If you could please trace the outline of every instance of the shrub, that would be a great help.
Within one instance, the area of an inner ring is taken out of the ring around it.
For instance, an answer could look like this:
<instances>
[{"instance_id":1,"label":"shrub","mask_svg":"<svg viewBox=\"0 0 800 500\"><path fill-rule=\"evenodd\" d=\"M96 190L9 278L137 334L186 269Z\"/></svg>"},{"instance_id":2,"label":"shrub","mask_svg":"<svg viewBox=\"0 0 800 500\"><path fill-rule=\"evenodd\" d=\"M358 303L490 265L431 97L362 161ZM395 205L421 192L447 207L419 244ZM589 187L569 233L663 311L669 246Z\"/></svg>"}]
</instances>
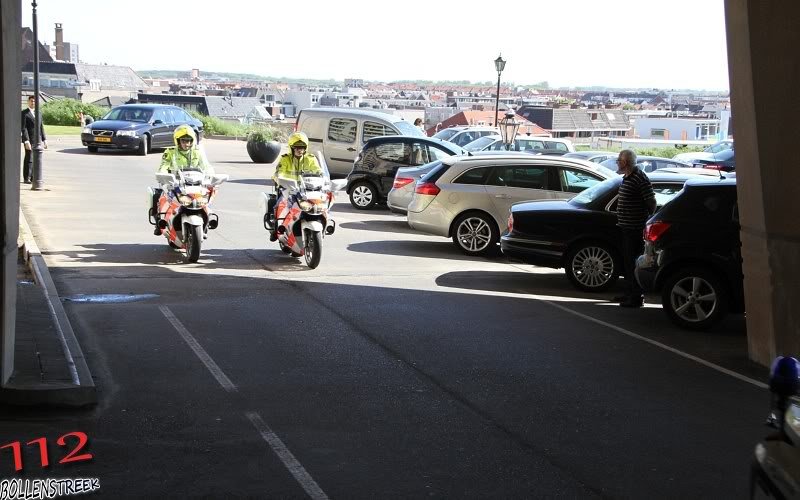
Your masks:
<instances>
[{"instance_id":1,"label":"shrub","mask_svg":"<svg viewBox=\"0 0 800 500\"><path fill-rule=\"evenodd\" d=\"M270 141L285 142L288 138L283 130L268 126L258 126L253 128L248 135L248 141L259 142L268 142Z\"/></svg>"},{"instance_id":2,"label":"shrub","mask_svg":"<svg viewBox=\"0 0 800 500\"><path fill-rule=\"evenodd\" d=\"M108 109L106 108L82 102L74 99L66 98L62 99L56 99L42 105L42 119L44 124L49 125L78 126L79 122L76 115L81 112L89 115L96 120L99 119L107 113Z\"/></svg>"}]
</instances>

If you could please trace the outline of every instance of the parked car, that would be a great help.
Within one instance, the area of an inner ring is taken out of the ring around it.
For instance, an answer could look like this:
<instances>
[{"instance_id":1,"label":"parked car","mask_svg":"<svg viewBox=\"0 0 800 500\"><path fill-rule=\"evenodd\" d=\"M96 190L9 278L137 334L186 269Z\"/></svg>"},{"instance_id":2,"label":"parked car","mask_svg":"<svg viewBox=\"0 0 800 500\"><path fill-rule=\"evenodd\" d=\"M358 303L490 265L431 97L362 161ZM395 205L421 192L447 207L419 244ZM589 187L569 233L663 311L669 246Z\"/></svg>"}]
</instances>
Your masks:
<instances>
[{"instance_id":1,"label":"parked car","mask_svg":"<svg viewBox=\"0 0 800 500\"><path fill-rule=\"evenodd\" d=\"M433 138L409 136L385 136L371 139L366 143L356 159L347 178L347 191L352 205L358 209L370 209L377 203L385 203L387 195L392 188L398 168L406 166L419 166L451 156L466 153L463 149L451 143Z\"/></svg>"},{"instance_id":2,"label":"parked car","mask_svg":"<svg viewBox=\"0 0 800 500\"><path fill-rule=\"evenodd\" d=\"M717 154L727 150L733 148L733 140L722 140L706 148L701 152L685 153L681 153L674 156L675 160L681 161L689 163L694 163L695 160L703 159L704 160L715 160Z\"/></svg>"},{"instance_id":3,"label":"parked car","mask_svg":"<svg viewBox=\"0 0 800 500\"><path fill-rule=\"evenodd\" d=\"M735 156L734 149L729 149L715 154L715 159L698 159L694 160L694 166L709 169L727 172L731 172L735 171Z\"/></svg>"},{"instance_id":4,"label":"parked car","mask_svg":"<svg viewBox=\"0 0 800 500\"><path fill-rule=\"evenodd\" d=\"M339 177L347 176L352 169L356 156L366 142L375 137L393 135L426 137L421 130L399 116L378 111L333 107L316 107L302 110L297 117L296 130L304 132L309 137L309 151L313 153L322 152L332 175Z\"/></svg>"},{"instance_id":5,"label":"parked car","mask_svg":"<svg viewBox=\"0 0 800 500\"><path fill-rule=\"evenodd\" d=\"M481 137L488 135L495 135L499 133L499 129L495 127L483 126L456 126L441 130L432 136L434 138L450 142L462 147L471 142Z\"/></svg>"},{"instance_id":6,"label":"parked car","mask_svg":"<svg viewBox=\"0 0 800 500\"><path fill-rule=\"evenodd\" d=\"M722 319L728 311L744 312L743 275L736 184L735 179L717 179L705 177L687 181L682 192L649 220L645 230L645 252L637 261L636 278L645 290L661 292L663 308L669 318L680 327L691 329L706 329Z\"/></svg>"},{"instance_id":7,"label":"parked car","mask_svg":"<svg viewBox=\"0 0 800 500\"><path fill-rule=\"evenodd\" d=\"M579 160L545 156L535 156L523 153L509 153L501 155L458 156L446 159L417 182L412 200L408 207L408 223L413 229L450 238L461 251L469 255L484 254L495 250L502 228L505 228L510 206L516 202L540 199L549 200L566 199L611 177L618 177L615 172L596 164Z\"/></svg>"},{"instance_id":8,"label":"parked car","mask_svg":"<svg viewBox=\"0 0 800 500\"><path fill-rule=\"evenodd\" d=\"M437 160L430 163L417 167L407 167L398 169L392 187L387 196L387 207L393 212L403 214L407 214L408 207L413 197L417 182L429 172L441 164L441 160Z\"/></svg>"},{"instance_id":9,"label":"parked car","mask_svg":"<svg viewBox=\"0 0 800 500\"><path fill-rule=\"evenodd\" d=\"M621 262L622 250L622 235L617 225L616 205L622 176L614 176L582 192L568 201L548 201L513 204L508 221L508 232L501 237L501 247L504 254L538 266L564 269L568 279L578 289L591 292L601 292L613 286L624 270ZM663 174L656 172L648 176L655 191L657 206L662 206L681 190L685 181L696 175Z\"/></svg>"},{"instance_id":10,"label":"parked car","mask_svg":"<svg viewBox=\"0 0 800 500\"><path fill-rule=\"evenodd\" d=\"M673 173L697 175L702 176L718 178L736 178L736 172L726 172L710 169L687 167L667 167L658 170L659 173Z\"/></svg>"},{"instance_id":11,"label":"parked car","mask_svg":"<svg viewBox=\"0 0 800 500\"><path fill-rule=\"evenodd\" d=\"M546 137L530 136L517 136L514 141L514 145L511 150L539 154L552 154L563 155L575 151L573 145L570 140ZM506 151L506 147L500 135L493 134L484 136L469 143L463 147L468 151L474 152L489 151Z\"/></svg>"},{"instance_id":12,"label":"parked car","mask_svg":"<svg viewBox=\"0 0 800 500\"><path fill-rule=\"evenodd\" d=\"M564 156L570 158L576 158L598 163L611 159L616 160L619 154L617 152L609 151L578 151L566 153Z\"/></svg>"},{"instance_id":13,"label":"parked car","mask_svg":"<svg viewBox=\"0 0 800 500\"><path fill-rule=\"evenodd\" d=\"M203 131L203 125L201 121L193 117L177 106L153 104L120 105L114 108L99 120L87 125L82 129L81 138L82 144L91 152L97 152L99 148L137 150L140 155L145 155L152 149L174 146L173 132L179 125L188 124L193 128L199 141Z\"/></svg>"},{"instance_id":14,"label":"parked car","mask_svg":"<svg viewBox=\"0 0 800 500\"><path fill-rule=\"evenodd\" d=\"M637 166L646 173L650 173L663 168L692 168L691 164L686 163L667 158L648 156L637 156ZM611 159L606 160L600 163L608 168L616 170L617 166L616 161L618 153Z\"/></svg>"}]
</instances>

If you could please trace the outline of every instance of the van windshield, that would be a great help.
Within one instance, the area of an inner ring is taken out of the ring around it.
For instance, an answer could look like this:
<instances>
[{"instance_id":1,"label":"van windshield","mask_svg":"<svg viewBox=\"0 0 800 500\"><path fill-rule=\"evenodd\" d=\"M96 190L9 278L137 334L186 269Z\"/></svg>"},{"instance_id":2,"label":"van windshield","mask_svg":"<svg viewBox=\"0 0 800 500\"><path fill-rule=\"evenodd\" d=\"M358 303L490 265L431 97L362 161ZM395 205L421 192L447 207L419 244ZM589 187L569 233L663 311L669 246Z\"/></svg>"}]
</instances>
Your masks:
<instances>
[{"instance_id":1,"label":"van windshield","mask_svg":"<svg viewBox=\"0 0 800 500\"><path fill-rule=\"evenodd\" d=\"M412 136L418 136L427 137L420 129L405 121L399 121L392 124L397 128L401 135Z\"/></svg>"}]
</instances>

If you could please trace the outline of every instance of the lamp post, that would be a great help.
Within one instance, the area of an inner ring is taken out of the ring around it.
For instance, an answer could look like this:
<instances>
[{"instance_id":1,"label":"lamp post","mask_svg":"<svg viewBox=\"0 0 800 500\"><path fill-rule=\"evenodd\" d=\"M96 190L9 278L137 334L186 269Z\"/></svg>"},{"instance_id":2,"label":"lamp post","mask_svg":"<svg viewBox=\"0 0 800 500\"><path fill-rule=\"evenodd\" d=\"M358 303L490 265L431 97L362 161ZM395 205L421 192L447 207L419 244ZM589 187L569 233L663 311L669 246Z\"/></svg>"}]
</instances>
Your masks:
<instances>
[{"instance_id":1,"label":"lamp post","mask_svg":"<svg viewBox=\"0 0 800 500\"><path fill-rule=\"evenodd\" d=\"M498 127L499 104L500 84L501 78L501 74L505 67L506 61L502 59L501 54L494 62L495 66L498 76L497 83L496 106L495 120L494 125Z\"/></svg>"},{"instance_id":2,"label":"lamp post","mask_svg":"<svg viewBox=\"0 0 800 500\"><path fill-rule=\"evenodd\" d=\"M35 114L35 120L34 133L32 147L32 170L31 174L32 180L31 190L39 190L43 189L42 167L42 159L43 147L41 135L42 120L40 102L39 71L39 45L38 34L37 5L36 0L32 1L33 47L34 92L35 102L34 110Z\"/></svg>"},{"instance_id":3,"label":"lamp post","mask_svg":"<svg viewBox=\"0 0 800 500\"><path fill-rule=\"evenodd\" d=\"M499 123L501 138L506 147L506 150L510 150L512 145L513 145L519 128L521 124L515 118L515 113L511 108L505 113L505 117Z\"/></svg>"}]
</instances>

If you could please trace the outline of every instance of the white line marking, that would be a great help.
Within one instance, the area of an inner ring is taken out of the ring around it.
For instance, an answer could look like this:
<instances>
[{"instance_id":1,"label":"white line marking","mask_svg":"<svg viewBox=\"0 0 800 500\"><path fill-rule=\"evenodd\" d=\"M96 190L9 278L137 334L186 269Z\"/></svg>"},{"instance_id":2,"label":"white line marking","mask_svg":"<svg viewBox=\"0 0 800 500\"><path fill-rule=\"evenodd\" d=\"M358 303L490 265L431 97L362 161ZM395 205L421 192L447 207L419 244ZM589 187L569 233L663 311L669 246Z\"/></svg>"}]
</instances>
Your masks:
<instances>
[{"instance_id":1,"label":"white line marking","mask_svg":"<svg viewBox=\"0 0 800 500\"><path fill-rule=\"evenodd\" d=\"M163 305L158 307L163 314L170 322L189 346L203 363L226 392L234 392L238 389L208 354L199 343L176 317L168 307Z\"/></svg>"},{"instance_id":2,"label":"white line marking","mask_svg":"<svg viewBox=\"0 0 800 500\"><path fill-rule=\"evenodd\" d=\"M257 412L246 412L245 414L287 469L310 497L315 500L326 500L329 498L280 439L270 428Z\"/></svg>"},{"instance_id":3,"label":"white line marking","mask_svg":"<svg viewBox=\"0 0 800 500\"><path fill-rule=\"evenodd\" d=\"M666 350L673 353L738 379L756 386L763 389L767 389L768 385L745 376L690 354L683 352L659 342L637 334L620 327L578 312L566 307L547 300L541 300L543 302L568 313L614 330L628 336Z\"/></svg>"}]
</instances>

